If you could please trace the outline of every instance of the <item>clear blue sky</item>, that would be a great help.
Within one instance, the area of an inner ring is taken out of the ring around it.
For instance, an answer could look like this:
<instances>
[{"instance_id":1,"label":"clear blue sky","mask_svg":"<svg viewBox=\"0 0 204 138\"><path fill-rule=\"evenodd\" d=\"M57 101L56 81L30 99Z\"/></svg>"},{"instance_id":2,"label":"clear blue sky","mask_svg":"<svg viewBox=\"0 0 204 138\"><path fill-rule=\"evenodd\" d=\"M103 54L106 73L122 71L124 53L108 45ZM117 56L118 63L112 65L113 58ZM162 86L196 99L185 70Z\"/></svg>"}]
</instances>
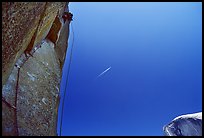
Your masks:
<instances>
[{"instance_id":1,"label":"clear blue sky","mask_svg":"<svg viewBox=\"0 0 204 138\"><path fill-rule=\"evenodd\" d=\"M163 135L163 126L167 124L178 115L202 111L202 25L202 3L155 3L137 3L123 3L99 3L92 3L87 2L77 3L70 2L69 7L74 16L73 24L75 37L72 61L66 98L64 112L62 135L106 135L129 135L144 136ZM70 46L63 71L63 76L61 86L61 94L64 94L65 80L67 74L70 51ZM97 76L109 67L112 68L98 78ZM70 44L72 44L72 33L70 33ZM59 120L61 113L61 107L59 113Z\"/></svg>"}]
</instances>

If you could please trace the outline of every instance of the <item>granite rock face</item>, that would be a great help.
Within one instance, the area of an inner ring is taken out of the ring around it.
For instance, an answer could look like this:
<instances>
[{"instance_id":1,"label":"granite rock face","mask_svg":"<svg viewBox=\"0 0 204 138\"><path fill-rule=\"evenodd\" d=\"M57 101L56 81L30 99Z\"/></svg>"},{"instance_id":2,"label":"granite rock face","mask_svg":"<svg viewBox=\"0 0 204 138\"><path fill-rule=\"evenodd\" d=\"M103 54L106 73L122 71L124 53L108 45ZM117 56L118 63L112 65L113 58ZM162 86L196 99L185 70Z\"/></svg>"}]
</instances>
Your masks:
<instances>
[{"instance_id":1,"label":"granite rock face","mask_svg":"<svg viewBox=\"0 0 204 138\"><path fill-rule=\"evenodd\" d=\"M5 84L9 76L16 61L25 50L31 41L31 40L34 34L35 39L33 45L35 45L41 42L47 35L52 25L55 18L58 13L58 11L63 10L66 3L64 2L2 2L2 86Z\"/></svg>"},{"instance_id":2,"label":"granite rock face","mask_svg":"<svg viewBox=\"0 0 204 138\"><path fill-rule=\"evenodd\" d=\"M61 59L66 53L68 43L69 27L69 21L63 22L62 15L65 9L66 2L3 2L2 5L2 135L13 136L19 135L48 136L56 135L57 117L59 99L59 91L62 67L64 62ZM61 51L62 48L65 51Z\"/></svg>"},{"instance_id":3,"label":"granite rock face","mask_svg":"<svg viewBox=\"0 0 204 138\"><path fill-rule=\"evenodd\" d=\"M166 136L202 136L202 112L198 113L197 113L185 115L180 116L176 118L170 123L168 125L164 126L164 132Z\"/></svg>"}]
</instances>

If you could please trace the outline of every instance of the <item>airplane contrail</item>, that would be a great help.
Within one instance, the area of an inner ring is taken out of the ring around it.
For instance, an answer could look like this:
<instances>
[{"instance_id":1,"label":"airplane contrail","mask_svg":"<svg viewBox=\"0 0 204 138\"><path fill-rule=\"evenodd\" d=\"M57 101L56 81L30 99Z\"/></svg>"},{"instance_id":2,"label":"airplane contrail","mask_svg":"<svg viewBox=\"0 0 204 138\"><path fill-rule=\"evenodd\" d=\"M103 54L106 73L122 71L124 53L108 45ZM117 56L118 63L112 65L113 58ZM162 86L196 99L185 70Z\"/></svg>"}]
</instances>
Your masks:
<instances>
[{"instance_id":1,"label":"airplane contrail","mask_svg":"<svg viewBox=\"0 0 204 138\"><path fill-rule=\"evenodd\" d=\"M109 70L112 68L110 67L97 76L97 78L101 76Z\"/></svg>"}]
</instances>

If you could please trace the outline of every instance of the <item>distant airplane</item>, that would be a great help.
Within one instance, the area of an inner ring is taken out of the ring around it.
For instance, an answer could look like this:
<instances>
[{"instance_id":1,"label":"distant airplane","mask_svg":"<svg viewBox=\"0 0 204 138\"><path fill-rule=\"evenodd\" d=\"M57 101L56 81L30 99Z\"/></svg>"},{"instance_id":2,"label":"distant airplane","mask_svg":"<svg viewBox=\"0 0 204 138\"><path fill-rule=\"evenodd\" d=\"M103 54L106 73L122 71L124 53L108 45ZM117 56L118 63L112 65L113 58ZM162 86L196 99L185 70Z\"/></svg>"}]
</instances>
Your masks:
<instances>
[{"instance_id":1,"label":"distant airplane","mask_svg":"<svg viewBox=\"0 0 204 138\"><path fill-rule=\"evenodd\" d=\"M108 68L100 74L96 77L98 78L104 74L112 68L110 67Z\"/></svg>"}]
</instances>

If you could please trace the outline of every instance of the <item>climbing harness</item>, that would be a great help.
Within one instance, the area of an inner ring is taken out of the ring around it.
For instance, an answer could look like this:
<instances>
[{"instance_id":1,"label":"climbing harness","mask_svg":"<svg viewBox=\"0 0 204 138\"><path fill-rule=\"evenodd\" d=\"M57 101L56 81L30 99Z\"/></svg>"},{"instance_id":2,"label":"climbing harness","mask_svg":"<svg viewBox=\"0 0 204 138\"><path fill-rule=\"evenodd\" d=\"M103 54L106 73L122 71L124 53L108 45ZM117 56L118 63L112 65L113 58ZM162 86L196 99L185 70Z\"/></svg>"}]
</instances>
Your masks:
<instances>
[{"instance_id":1,"label":"climbing harness","mask_svg":"<svg viewBox=\"0 0 204 138\"><path fill-rule=\"evenodd\" d=\"M66 91L68 84L69 81L68 80L70 69L72 58L73 49L74 43L74 34L73 25L71 21L71 25L73 37L72 43L70 56L68 68L68 72L66 77L65 88L63 99L62 104L61 116L60 125L60 135L61 137L62 128L63 116L64 106L65 98L67 91Z\"/></svg>"}]
</instances>

